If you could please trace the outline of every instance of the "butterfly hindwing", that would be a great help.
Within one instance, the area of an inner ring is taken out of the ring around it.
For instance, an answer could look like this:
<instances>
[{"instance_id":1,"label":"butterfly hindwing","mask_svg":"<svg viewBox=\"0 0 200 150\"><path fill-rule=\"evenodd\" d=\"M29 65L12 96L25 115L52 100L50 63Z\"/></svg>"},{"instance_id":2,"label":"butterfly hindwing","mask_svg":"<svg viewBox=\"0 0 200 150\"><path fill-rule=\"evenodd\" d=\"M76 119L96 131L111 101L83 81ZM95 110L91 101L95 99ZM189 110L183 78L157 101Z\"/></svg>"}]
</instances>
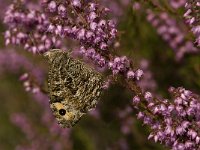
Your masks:
<instances>
[{"instance_id":1,"label":"butterfly hindwing","mask_svg":"<svg viewBox=\"0 0 200 150\"><path fill-rule=\"evenodd\" d=\"M58 49L54 49L56 50L51 50L45 53L45 55L48 59L49 66L48 85L50 101L50 106L52 110L54 115L58 121L59 124L63 127L71 127L77 123L83 115L92 109L95 108L99 98L100 98L102 91L103 79L101 75L97 72L80 61L70 57L68 53Z\"/></svg>"}]
</instances>

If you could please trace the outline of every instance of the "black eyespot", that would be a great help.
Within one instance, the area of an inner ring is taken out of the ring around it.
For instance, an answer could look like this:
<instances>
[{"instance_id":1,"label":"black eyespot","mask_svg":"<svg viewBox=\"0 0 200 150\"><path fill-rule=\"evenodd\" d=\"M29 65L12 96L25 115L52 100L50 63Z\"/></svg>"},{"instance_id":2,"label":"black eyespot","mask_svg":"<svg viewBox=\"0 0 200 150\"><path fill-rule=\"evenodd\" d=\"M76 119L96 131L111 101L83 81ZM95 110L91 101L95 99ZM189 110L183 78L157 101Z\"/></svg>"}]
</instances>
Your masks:
<instances>
[{"instance_id":1,"label":"black eyespot","mask_svg":"<svg viewBox=\"0 0 200 150\"><path fill-rule=\"evenodd\" d=\"M60 109L59 112L60 115L64 116L66 114L66 110L62 109Z\"/></svg>"}]
</instances>

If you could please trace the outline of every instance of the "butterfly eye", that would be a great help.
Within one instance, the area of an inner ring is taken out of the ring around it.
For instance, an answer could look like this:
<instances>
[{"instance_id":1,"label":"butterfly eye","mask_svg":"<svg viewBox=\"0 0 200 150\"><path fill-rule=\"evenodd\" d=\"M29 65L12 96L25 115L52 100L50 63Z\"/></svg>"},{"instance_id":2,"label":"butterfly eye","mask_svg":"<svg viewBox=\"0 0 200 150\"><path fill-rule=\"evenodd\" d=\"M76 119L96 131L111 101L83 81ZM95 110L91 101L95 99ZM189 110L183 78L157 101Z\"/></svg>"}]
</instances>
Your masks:
<instances>
[{"instance_id":1,"label":"butterfly eye","mask_svg":"<svg viewBox=\"0 0 200 150\"><path fill-rule=\"evenodd\" d=\"M60 109L59 112L60 115L64 116L66 114L66 110L62 109Z\"/></svg>"}]
</instances>

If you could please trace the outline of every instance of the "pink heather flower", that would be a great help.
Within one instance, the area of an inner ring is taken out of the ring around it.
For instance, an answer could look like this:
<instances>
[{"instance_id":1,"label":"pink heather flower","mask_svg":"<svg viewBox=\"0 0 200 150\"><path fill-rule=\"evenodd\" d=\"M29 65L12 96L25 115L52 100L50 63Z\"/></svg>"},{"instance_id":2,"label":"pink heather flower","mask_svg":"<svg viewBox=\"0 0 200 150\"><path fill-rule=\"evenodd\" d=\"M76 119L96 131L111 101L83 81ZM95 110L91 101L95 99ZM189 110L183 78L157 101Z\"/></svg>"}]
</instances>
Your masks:
<instances>
[{"instance_id":1,"label":"pink heather flower","mask_svg":"<svg viewBox=\"0 0 200 150\"><path fill-rule=\"evenodd\" d=\"M130 70L127 72L127 78L130 79L134 79L135 75L134 71Z\"/></svg>"},{"instance_id":2,"label":"pink heather flower","mask_svg":"<svg viewBox=\"0 0 200 150\"><path fill-rule=\"evenodd\" d=\"M61 3L58 7L58 14L62 16L62 17L66 17L67 15L67 11L66 7L62 4Z\"/></svg>"},{"instance_id":3,"label":"pink heather flower","mask_svg":"<svg viewBox=\"0 0 200 150\"><path fill-rule=\"evenodd\" d=\"M188 149L193 147L194 145L194 143L190 141L186 141L188 142L185 142L185 147Z\"/></svg>"},{"instance_id":4,"label":"pink heather flower","mask_svg":"<svg viewBox=\"0 0 200 150\"><path fill-rule=\"evenodd\" d=\"M48 8L50 11L51 12L55 12L57 7L57 5L55 1L51 1L48 6Z\"/></svg>"},{"instance_id":5,"label":"pink heather flower","mask_svg":"<svg viewBox=\"0 0 200 150\"><path fill-rule=\"evenodd\" d=\"M195 139L197 135L197 132L191 129L187 132L187 135L191 137L193 139Z\"/></svg>"},{"instance_id":6,"label":"pink heather flower","mask_svg":"<svg viewBox=\"0 0 200 150\"><path fill-rule=\"evenodd\" d=\"M89 20L92 21L97 18L97 14L94 12L90 12L89 16Z\"/></svg>"},{"instance_id":7,"label":"pink heather flower","mask_svg":"<svg viewBox=\"0 0 200 150\"><path fill-rule=\"evenodd\" d=\"M139 96L135 96L132 101L133 103L133 105L137 105L140 101L140 100Z\"/></svg>"},{"instance_id":8,"label":"pink heather flower","mask_svg":"<svg viewBox=\"0 0 200 150\"><path fill-rule=\"evenodd\" d=\"M137 115L138 120L139 119L143 119L145 115L144 114L143 112L139 112Z\"/></svg>"},{"instance_id":9,"label":"pink heather flower","mask_svg":"<svg viewBox=\"0 0 200 150\"><path fill-rule=\"evenodd\" d=\"M20 76L20 80L23 81L27 80L29 76L28 73L26 73Z\"/></svg>"},{"instance_id":10,"label":"pink heather flower","mask_svg":"<svg viewBox=\"0 0 200 150\"><path fill-rule=\"evenodd\" d=\"M181 125L183 128L189 128L187 127L191 124L187 121L183 121Z\"/></svg>"},{"instance_id":11,"label":"pink heather flower","mask_svg":"<svg viewBox=\"0 0 200 150\"><path fill-rule=\"evenodd\" d=\"M179 125L176 129L176 134L179 135L183 135L186 131L184 127L180 126Z\"/></svg>"},{"instance_id":12,"label":"pink heather flower","mask_svg":"<svg viewBox=\"0 0 200 150\"><path fill-rule=\"evenodd\" d=\"M123 56L121 57L115 57L112 63L111 61L109 64L109 67L112 71L114 75L120 73L122 73L127 72L127 71L130 66L130 61L126 58L128 57Z\"/></svg>"},{"instance_id":13,"label":"pink heather flower","mask_svg":"<svg viewBox=\"0 0 200 150\"><path fill-rule=\"evenodd\" d=\"M72 5L76 7L79 7L80 9L81 5L81 1L79 0L72 0Z\"/></svg>"},{"instance_id":14,"label":"pink heather flower","mask_svg":"<svg viewBox=\"0 0 200 150\"><path fill-rule=\"evenodd\" d=\"M200 137L198 136L197 136L195 141L197 145L198 144L200 143Z\"/></svg>"},{"instance_id":15,"label":"pink heather flower","mask_svg":"<svg viewBox=\"0 0 200 150\"><path fill-rule=\"evenodd\" d=\"M165 134L173 136L174 135L174 131L172 127L169 125L168 124L165 130Z\"/></svg>"},{"instance_id":16,"label":"pink heather flower","mask_svg":"<svg viewBox=\"0 0 200 150\"><path fill-rule=\"evenodd\" d=\"M140 69L138 69L135 73L135 78L138 80L140 80L143 75L143 71Z\"/></svg>"},{"instance_id":17,"label":"pink heather flower","mask_svg":"<svg viewBox=\"0 0 200 150\"><path fill-rule=\"evenodd\" d=\"M149 92L145 92L144 97L147 101L151 101L153 97L151 93Z\"/></svg>"}]
</instances>

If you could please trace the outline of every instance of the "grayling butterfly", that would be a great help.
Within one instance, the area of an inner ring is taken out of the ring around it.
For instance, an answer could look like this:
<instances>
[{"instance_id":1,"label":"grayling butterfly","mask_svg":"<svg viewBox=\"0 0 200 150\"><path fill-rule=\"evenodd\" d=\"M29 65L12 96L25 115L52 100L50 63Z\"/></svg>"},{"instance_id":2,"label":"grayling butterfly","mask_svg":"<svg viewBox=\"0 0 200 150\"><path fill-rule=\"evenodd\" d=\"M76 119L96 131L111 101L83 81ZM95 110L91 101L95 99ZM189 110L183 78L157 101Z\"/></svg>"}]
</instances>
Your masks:
<instances>
[{"instance_id":1,"label":"grayling butterfly","mask_svg":"<svg viewBox=\"0 0 200 150\"><path fill-rule=\"evenodd\" d=\"M48 59L49 67L48 82L48 86L50 101L50 107L52 110L54 115L58 121L59 124L63 127L71 127L75 125L79 121L82 116L92 109L95 108L100 97L102 92L103 79L102 75L82 62L71 57L68 53L63 51L59 49L54 49L45 53L44 56Z\"/></svg>"}]
</instances>

